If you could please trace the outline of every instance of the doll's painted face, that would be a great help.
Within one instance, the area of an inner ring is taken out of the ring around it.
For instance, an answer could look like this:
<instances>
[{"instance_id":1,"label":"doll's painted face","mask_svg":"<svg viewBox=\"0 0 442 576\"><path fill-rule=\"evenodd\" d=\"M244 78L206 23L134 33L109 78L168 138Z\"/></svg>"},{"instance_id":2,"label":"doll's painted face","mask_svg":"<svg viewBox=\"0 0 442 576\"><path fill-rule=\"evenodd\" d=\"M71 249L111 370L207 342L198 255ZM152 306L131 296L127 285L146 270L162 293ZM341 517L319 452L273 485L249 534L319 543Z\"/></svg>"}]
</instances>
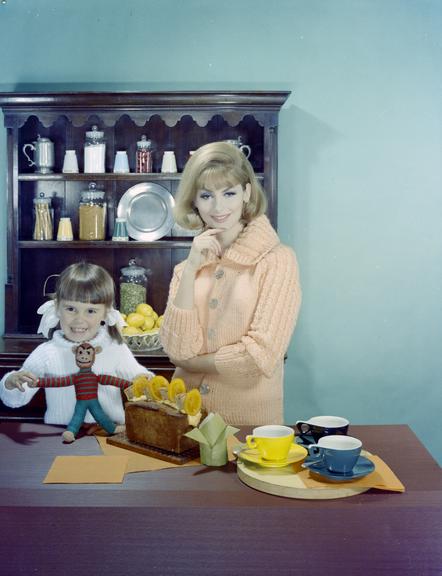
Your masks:
<instances>
[{"instance_id":1,"label":"doll's painted face","mask_svg":"<svg viewBox=\"0 0 442 576\"><path fill-rule=\"evenodd\" d=\"M61 329L68 340L75 342L83 342L87 340L92 340L96 335L100 327L101 323L106 317L106 308L105 304L96 304L73 301L61 300L57 309L60 321Z\"/></svg>"},{"instance_id":2,"label":"doll's painted face","mask_svg":"<svg viewBox=\"0 0 442 576\"><path fill-rule=\"evenodd\" d=\"M194 203L195 206L198 210L200 216L206 225L211 228L216 228L224 230L229 230L237 226L242 217L243 205L250 199L250 184L246 184L244 189L241 184L236 184L238 185L219 188L215 190L209 190L203 189L198 191Z\"/></svg>"},{"instance_id":3,"label":"doll's painted face","mask_svg":"<svg viewBox=\"0 0 442 576\"><path fill-rule=\"evenodd\" d=\"M80 344L76 347L74 347L75 353L75 357L77 366L81 369L91 369L94 363L95 359L95 349L92 345L86 342Z\"/></svg>"}]
</instances>

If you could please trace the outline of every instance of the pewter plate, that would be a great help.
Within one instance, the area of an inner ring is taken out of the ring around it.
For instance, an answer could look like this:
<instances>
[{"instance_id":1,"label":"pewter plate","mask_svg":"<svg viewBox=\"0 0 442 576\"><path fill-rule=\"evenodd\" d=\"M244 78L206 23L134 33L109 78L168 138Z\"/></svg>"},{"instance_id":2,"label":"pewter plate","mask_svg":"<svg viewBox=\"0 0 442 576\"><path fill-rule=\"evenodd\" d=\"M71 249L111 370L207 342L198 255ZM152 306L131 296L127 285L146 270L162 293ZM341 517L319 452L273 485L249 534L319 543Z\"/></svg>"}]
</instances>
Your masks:
<instances>
[{"instance_id":1,"label":"pewter plate","mask_svg":"<svg viewBox=\"0 0 442 576\"><path fill-rule=\"evenodd\" d=\"M173 212L174 202L174 198L166 188L156 183L148 182L143 182L130 187L124 194L119 203L117 211L117 216L126 219L128 232L129 236L135 240L148 241L152 241L157 240L169 234L174 223Z\"/></svg>"}]
</instances>

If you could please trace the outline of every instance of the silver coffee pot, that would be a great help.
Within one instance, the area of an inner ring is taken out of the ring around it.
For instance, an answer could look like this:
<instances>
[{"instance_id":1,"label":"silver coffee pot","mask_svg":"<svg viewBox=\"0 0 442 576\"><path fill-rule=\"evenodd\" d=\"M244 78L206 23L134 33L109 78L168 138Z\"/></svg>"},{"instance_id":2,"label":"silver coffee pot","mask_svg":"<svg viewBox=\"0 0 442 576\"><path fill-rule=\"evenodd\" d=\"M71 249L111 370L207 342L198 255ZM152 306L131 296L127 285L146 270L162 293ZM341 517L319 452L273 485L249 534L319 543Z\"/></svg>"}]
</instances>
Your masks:
<instances>
[{"instance_id":1,"label":"silver coffee pot","mask_svg":"<svg viewBox=\"0 0 442 576\"><path fill-rule=\"evenodd\" d=\"M28 161L30 166L36 166L36 172L43 174L53 173L54 164L54 144L50 139L38 136L37 140L32 143L25 144L22 150ZM25 150L29 147L34 153L34 160L32 160Z\"/></svg>"},{"instance_id":2,"label":"silver coffee pot","mask_svg":"<svg viewBox=\"0 0 442 576\"><path fill-rule=\"evenodd\" d=\"M246 158L249 158L251 153L251 148L250 146L243 143L241 136L238 136L237 140L233 139L226 140L226 142L231 144L237 147L245 154Z\"/></svg>"}]
</instances>

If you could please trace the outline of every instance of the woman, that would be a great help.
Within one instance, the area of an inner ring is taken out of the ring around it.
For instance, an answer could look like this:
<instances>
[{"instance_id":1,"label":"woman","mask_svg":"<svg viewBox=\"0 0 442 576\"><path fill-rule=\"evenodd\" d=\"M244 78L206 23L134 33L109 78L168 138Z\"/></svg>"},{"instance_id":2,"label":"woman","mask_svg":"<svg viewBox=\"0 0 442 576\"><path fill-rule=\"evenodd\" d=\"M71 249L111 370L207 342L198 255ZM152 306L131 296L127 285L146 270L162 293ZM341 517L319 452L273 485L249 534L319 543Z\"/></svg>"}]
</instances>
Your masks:
<instances>
[{"instance_id":1,"label":"woman","mask_svg":"<svg viewBox=\"0 0 442 576\"><path fill-rule=\"evenodd\" d=\"M207 410L220 413L229 424L258 424L281 423L283 419L283 368L284 358L295 324L301 300L297 263L293 251L282 244L264 213L266 208L265 196L245 155L233 145L225 142L216 142L200 147L186 164L176 199L175 218L181 226L188 229L205 228L194 238L188 258L175 267L161 331L163 347L176 367L175 376L183 378L189 388L199 387Z\"/></svg>"}]
</instances>

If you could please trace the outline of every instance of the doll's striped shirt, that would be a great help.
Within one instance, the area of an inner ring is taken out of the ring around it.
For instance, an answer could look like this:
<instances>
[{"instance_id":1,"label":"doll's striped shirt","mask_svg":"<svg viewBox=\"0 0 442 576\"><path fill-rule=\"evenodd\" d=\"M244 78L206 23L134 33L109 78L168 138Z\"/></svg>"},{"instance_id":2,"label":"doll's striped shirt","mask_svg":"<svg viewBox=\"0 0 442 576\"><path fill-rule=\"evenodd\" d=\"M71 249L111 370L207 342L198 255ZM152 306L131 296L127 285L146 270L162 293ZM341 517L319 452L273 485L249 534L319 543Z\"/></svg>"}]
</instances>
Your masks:
<instances>
[{"instance_id":1,"label":"doll's striped shirt","mask_svg":"<svg viewBox=\"0 0 442 576\"><path fill-rule=\"evenodd\" d=\"M72 375L61 377L52 377L40 378L36 387L43 388L53 388L64 387L74 385L76 393L77 400L90 400L98 397L98 384L115 386L123 389L131 385L130 381L109 375L97 375L90 371L91 369L81 370L77 373Z\"/></svg>"}]
</instances>

